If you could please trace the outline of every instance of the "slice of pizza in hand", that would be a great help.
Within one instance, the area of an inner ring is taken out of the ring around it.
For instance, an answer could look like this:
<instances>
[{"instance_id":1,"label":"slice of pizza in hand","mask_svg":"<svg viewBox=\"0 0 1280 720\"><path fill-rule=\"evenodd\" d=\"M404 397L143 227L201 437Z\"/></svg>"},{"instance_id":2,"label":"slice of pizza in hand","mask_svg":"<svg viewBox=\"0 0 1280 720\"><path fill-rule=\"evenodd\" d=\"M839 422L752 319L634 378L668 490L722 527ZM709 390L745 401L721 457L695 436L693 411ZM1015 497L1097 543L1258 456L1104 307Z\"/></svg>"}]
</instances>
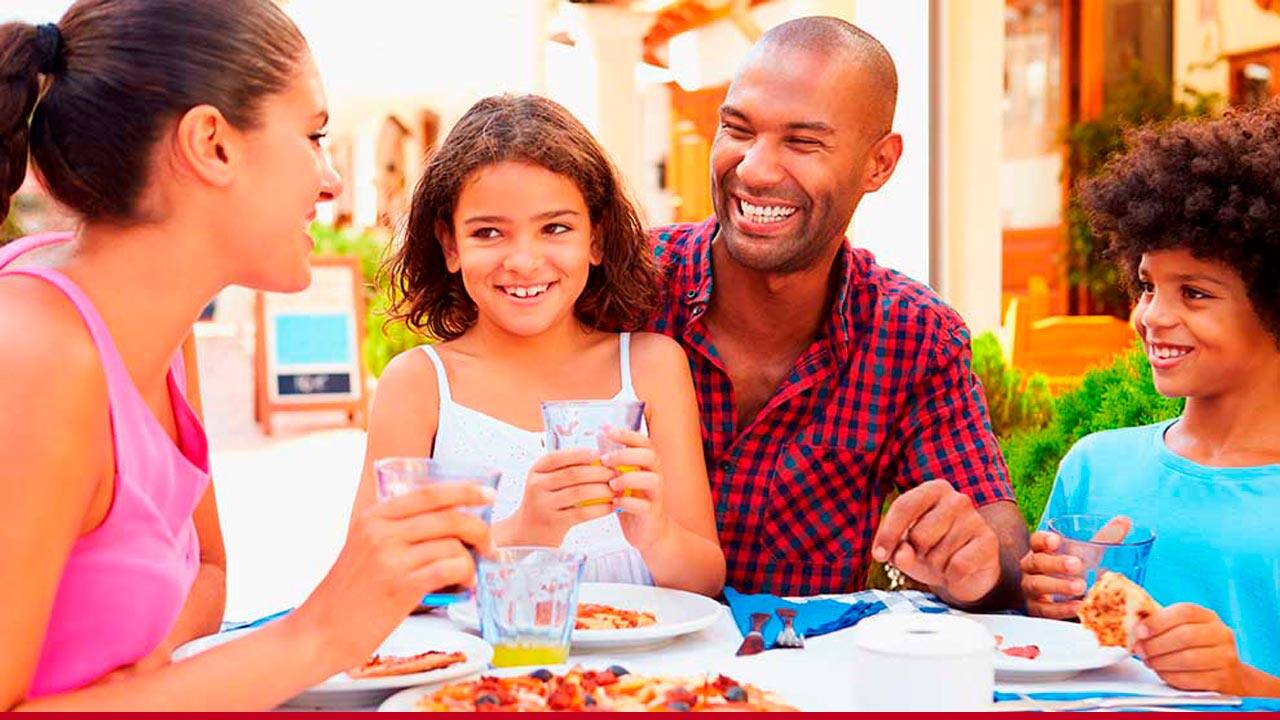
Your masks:
<instances>
[{"instance_id":1,"label":"slice of pizza in hand","mask_svg":"<svg viewBox=\"0 0 1280 720\"><path fill-rule=\"evenodd\" d=\"M374 655L361 666L348 670L346 674L353 679L394 676L424 672L445 668L466 661L465 653L451 652L429 651L424 653L408 656Z\"/></svg>"},{"instance_id":2,"label":"slice of pizza in hand","mask_svg":"<svg viewBox=\"0 0 1280 720\"><path fill-rule=\"evenodd\" d=\"M1138 623L1156 612L1161 608L1144 589L1120 573L1104 572L1085 596L1077 613L1083 626L1093 632L1100 645L1132 649L1136 641L1134 630Z\"/></svg>"}]
</instances>

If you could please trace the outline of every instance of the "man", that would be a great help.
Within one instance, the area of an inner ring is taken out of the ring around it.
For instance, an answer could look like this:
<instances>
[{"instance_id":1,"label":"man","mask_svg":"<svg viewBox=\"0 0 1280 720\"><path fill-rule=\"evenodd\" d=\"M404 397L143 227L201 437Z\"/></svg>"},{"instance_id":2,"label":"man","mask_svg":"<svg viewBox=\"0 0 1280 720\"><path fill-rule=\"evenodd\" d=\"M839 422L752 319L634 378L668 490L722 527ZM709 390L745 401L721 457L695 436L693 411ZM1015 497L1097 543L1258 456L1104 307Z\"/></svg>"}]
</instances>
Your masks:
<instances>
[{"instance_id":1,"label":"man","mask_svg":"<svg viewBox=\"0 0 1280 720\"><path fill-rule=\"evenodd\" d=\"M793 595L856 590L864 586L871 559L888 561L953 604L969 607L1006 606L1017 602L1018 561L1027 549L1027 530L1017 511L979 387L970 369L969 333L959 316L925 286L877 265L869 252L851 248L843 235L862 196L888 182L902 151L902 138L892 131L897 82L894 64L882 45L868 34L836 18L812 18L790 21L768 32L751 51L728 90L710 160L716 216L698 225L678 225L654 230L669 296L653 326L685 344L702 406L704 443L731 587ZM881 521L883 499L894 487L901 492Z\"/></svg>"}]
</instances>

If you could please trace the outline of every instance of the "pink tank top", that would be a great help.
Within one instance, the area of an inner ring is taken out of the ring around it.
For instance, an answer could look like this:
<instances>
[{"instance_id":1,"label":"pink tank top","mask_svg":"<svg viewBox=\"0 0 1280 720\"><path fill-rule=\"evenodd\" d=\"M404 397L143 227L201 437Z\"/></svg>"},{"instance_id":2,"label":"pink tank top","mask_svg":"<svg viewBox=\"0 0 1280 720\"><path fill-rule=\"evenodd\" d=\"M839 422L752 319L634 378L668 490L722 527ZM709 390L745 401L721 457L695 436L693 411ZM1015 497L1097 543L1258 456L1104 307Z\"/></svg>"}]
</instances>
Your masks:
<instances>
[{"instance_id":1,"label":"pink tank top","mask_svg":"<svg viewBox=\"0 0 1280 720\"><path fill-rule=\"evenodd\" d=\"M176 447L133 384L104 321L83 291L59 271L41 267L4 267L32 249L70 240L70 233L33 235L0 248L0 272L41 278L60 289L76 307L97 346L107 383L116 468L113 502L100 526L77 539L63 570L29 697L36 697L83 687L119 667L133 663L152 652L172 629L194 582L201 558L192 514L209 483L207 443L201 423L185 399L185 371L181 352L176 354L169 368L168 386L180 443Z\"/></svg>"}]
</instances>

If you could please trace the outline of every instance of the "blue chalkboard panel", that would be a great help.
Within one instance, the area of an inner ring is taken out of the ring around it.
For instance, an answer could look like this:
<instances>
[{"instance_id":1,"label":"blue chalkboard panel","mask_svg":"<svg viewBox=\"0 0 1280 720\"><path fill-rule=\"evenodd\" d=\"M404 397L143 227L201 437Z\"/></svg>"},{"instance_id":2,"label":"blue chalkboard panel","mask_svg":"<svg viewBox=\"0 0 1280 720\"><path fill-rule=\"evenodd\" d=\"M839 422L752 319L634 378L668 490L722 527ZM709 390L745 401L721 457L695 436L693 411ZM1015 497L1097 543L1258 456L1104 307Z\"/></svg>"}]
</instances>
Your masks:
<instances>
[{"instance_id":1,"label":"blue chalkboard panel","mask_svg":"<svg viewBox=\"0 0 1280 720\"><path fill-rule=\"evenodd\" d=\"M277 376L277 394L282 397L296 397L310 395L339 394L348 394L352 391L350 374L344 373L315 373L311 374L289 374Z\"/></svg>"},{"instance_id":2,"label":"blue chalkboard panel","mask_svg":"<svg viewBox=\"0 0 1280 720\"><path fill-rule=\"evenodd\" d=\"M351 363L354 357L353 336L351 325L351 315L344 313L310 313L306 314L279 314L274 317L275 363L279 366L314 365L335 365Z\"/></svg>"}]
</instances>

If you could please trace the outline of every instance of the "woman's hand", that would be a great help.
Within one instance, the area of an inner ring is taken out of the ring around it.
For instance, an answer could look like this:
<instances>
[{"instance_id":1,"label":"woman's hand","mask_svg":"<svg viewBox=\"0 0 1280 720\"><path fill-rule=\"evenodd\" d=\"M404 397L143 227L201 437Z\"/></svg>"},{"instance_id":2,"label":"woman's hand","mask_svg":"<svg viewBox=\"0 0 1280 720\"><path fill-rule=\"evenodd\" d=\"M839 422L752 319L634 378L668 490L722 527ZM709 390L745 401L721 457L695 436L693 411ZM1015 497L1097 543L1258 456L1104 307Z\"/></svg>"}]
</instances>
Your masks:
<instances>
[{"instance_id":1,"label":"woman's hand","mask_svg":"<svg viewBox=\"0 0 1280 720\"><path fill-rule=\"evenodd\" d=\"M1237 695L1250 694L1246 688L1247 667L1240 661L1233 631L1212 610L1189 603L1180 603L1162 609L1137 625L1134 632L1138 639L1135 650L1145 663L1172 687L1184 690L1209 691Z\"/></svg>"},{"instance_id":2,"label":"woman's hand","mask_svg":"<svg viewBox=\"0 0 1280 720\"><path fill-rule=\"evenodd\" d=\"M602 457L602 465L619 473L608 483L614 494L612 507L622 510L619 519L627 540L642 552L668 536L672 529L672 522L665 510L663 500L663 482L659 460L648 437L638 432L614 428L608 431L609 438L625 446L623 449L612 451Z\"/></svg>"},{"instance_id":3,"label":"woman's hand","mask_svg":"<svg viewBox=\"0 0 1280 720\"><path fill-rule=\"evenodd\" d=\"M494 524L494 535L500 544L531 544L559 547L568 529L577 524L604 516L611 512L613 491L608 484L615 471L600 465L598 452L590 449L570 449L551 452L535 461L526 480L523 497L519 507L511 517Z\"/></svg>"},{"instance_id":4,"label":"woman's hand","mask_svg":"<svg viewBox=\"0 0 1280 720\"><path fill-rule=\"evenodd\" d=\"M483 521L463 509L490 505L495 497L493 489L469 484L443 484L430 486L368 507L352 522L344 548L327 576L293 616L324 638L322 649L333 662L335 672L360 663L417 607L423 595L452 585L473 586L476 571L469 547L485 555L493 551L489 530Z\"/></svg>"}]
</instances>

